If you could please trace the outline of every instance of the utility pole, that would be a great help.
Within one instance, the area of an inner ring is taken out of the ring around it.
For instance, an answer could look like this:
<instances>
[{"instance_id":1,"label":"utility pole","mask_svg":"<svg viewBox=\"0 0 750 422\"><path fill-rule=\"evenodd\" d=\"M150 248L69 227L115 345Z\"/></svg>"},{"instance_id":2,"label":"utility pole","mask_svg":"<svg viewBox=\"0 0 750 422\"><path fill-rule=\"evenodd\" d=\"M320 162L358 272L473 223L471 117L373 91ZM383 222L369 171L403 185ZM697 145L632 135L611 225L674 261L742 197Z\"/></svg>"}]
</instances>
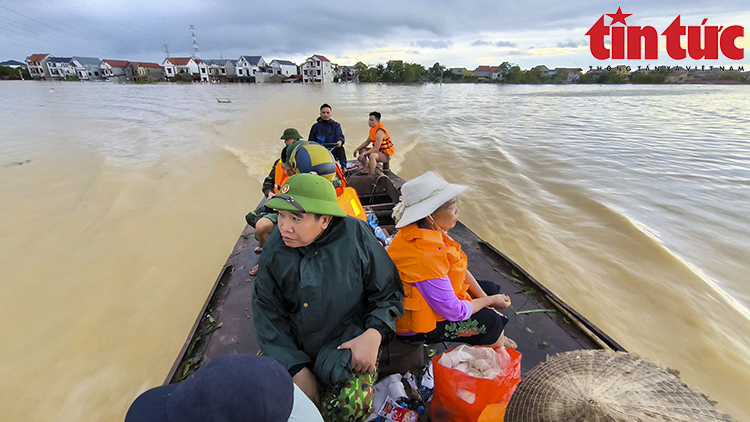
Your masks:
<instances>
[{"instance_id":1,"label":"utility pole","mask_svg":"<svg viewBox=\"0 0 750 422\"><path fill-rule=\"evenodd\" d=\"M165 48L166 58L169 58L170 57L169 48L168 50L169 45L167 44L163 44L164 48Z\"/></svg>"},{"instance_id":2,"label":"utility pole","mask_svg":"<svg viewBox=\"0 0 750 422\"><path fill-rule=\"evenodd\" d=\"M195 30L194 25L190 25L191 35L193 47L193 53L192 58L194 59L198 59L199 57L199 49L196 36L195 34Z\"/></svg>"}]
</instances>

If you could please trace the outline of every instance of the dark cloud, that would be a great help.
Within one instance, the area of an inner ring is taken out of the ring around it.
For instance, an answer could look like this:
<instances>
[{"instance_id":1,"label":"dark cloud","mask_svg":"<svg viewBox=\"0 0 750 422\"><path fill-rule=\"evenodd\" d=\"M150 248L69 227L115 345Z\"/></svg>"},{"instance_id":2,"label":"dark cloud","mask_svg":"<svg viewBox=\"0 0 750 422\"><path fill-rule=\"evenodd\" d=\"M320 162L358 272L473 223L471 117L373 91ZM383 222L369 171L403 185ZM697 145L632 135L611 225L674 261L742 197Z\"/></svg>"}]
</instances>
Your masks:
<instances>
[{"instance_id":1,"label":"dark cloud","mask_svg":"<svg viewBox=\"0 0 750 422\"><path fill-rule=\"evenodd\" d=\"M583 33L603 14L616 12L616 6L567 4L549 0L541 0L533 5L505 0L479 0L467 3L448 3L419 1L405 2L382 0L378 4L313 0L286 3L227 0L209 2L189 1L178 5L144 0L111 0L96 6L82 0L3 0L0 9L0 60L12 59L21 60L34 52L45 52L60 56L74 55L161 62L164 57L164 44L168 44L171 56L188 56L193 52L188 25L194 24L202 58L235 58L242 54L299 60L314 54L340 56L352 51L360 51L395 45L412 45L419 48L425 60L440 59L439 53L454 46L459 38L494 32L536 34L537 38L553 30L581 30L580 40L586 39ZM646 0L634 0L622 11L633 14L634 24L669 24L679 13L716 19L749 10L746 1L728 0L718 9L712 4L695 0L657 4ZM516 47L512 41L479 41L471 44L477 46ZM560 45L581 44L575 39ZM558 40L551 40L545 44L554 45Z\"/></svg>"},{"instance_id":2,"label":"dark cloud","mask_svg":"<svg viewBox=\"0 0 750 422\"><path fill-rule=\"evenodd\" d=\"M436 40L438 41L430 40L417 40L414 44L422 48L444 49L449 48L453 46L453 41L448 41Z\"/></svg>"},{"instance_id":3,"label":"dark cloud","mask_svg":"<svg viewBox=\"0 0 750 422\"><path fill-rule=\"evenodd\" d=\"M409 54L416 55L420 55L421 53L419 51L411 49L412 50L407 50L406 53Z\"/></svg>"},{"instance_id":4,"label":"dark cloud","mask_svg":"<svg viewBox=\"0 0 750 422\"><path fill-rule=\"evenodd\" d=\"M576 48L578 47L587 45L586 42L580 41L577 42L572 40L568 40L564 43L561 42L557 44L558 49L559 48Z\"/></svg>"}]
</instances>

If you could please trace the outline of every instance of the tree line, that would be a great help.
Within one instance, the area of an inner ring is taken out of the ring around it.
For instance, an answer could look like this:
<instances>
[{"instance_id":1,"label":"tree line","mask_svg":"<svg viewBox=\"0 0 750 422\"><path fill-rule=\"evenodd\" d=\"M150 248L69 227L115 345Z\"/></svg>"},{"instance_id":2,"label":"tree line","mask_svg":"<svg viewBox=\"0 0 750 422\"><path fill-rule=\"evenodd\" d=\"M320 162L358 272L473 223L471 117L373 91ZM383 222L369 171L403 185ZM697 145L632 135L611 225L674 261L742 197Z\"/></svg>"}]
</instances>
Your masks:
<instances>
[{"instance_id":1,"label":"tree line","mask_svg":"<svg viewBox=\"0 0 750 422\"><path fill-rule=\"evenodd\" d=\"M430 68L426 68L420 64L405 62L401 60L392 60L384 64L369 66L359 61L354 66L358 82L369 83L379 82L411 84L429 82L456 83L475 83L480 81L478 77L454 73L438 62L434 63ZM568 78L568 72L558 72L553 75L546 75L541 67L525 70L516 64L505 61L499 65L497 72L499 77L488 81L490 83L515 84L558 84L566 82ZM674 71L662 66L658 71L651 71L631 74L627 73L620 73L615 70L597 73L582 74L576 82L582 84L617 84L621 83L654 84L665 83L668 75ZM730 80L740 82L750 82L748 77L739 72L723 72L715 78L719 80Z\"/></svg>"},{"instance_id":2,"label":"tree line","mask_svg":"<svg viewBox=\"0 0 750 422\"><path fill-rule=\"evenodd\" d=\"M0 79L7 80L19 80L23 78L21 76L22 74L24 79L32 79L28 71L25 67L19 69L13 68L6 66L0 66Z\"/></svg>"}]
</instances>

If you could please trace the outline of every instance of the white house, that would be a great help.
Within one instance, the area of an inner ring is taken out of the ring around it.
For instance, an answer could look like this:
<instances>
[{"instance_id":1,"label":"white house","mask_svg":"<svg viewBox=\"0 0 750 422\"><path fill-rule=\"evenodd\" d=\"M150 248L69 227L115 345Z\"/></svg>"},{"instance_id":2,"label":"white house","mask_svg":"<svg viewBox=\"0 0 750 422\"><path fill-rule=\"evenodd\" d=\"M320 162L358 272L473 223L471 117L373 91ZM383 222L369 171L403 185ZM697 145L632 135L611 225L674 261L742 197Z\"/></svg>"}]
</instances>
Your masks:
<instances>
[{"instance_id":1,"label":"white house","mask_svg":"<svg viewBox=\"0 0 750 422\"><path fill-rule=\"evenodd\" d=\"M305 63L301 66L302 70L303 82L322 83L333 83L333 77L332 64L328 59L321 55L313 55L305 61Z\"/></svg>"},{"instance_id":2,"label":"white house","mask_svg":"<svg viewBox=\"0 0 750 422\"><path fill-rule=\"evenodd\" d=\"M294 63L289 61L275 59L269 64L272 69L272 73L275 75L293 76L298 74L298 68Z\"/></svg>"},{"instance_id":3,"label":"white house","mask_svg":"<svg viewBox=\"0 0 750 422\"><path fill-rule=\"evenodd\" d=\"M236 65L236 80L261 83L269 81L271 74L271 70L267 62L264 60L262 56L240 56Z\"/></svg>"},{"instance_id":4,"label":"white house","mask_svg":"<svg viewBox=\"0 0 750 422\"><path fill-rule=\"evenodd\" d=\"M26 64L29 71L31 77L35 79L45 79L50 77L49 70L47 67L47 63L49 59L53 57L49 54L34 54L26 58Z\"/></svg>"},{"instance_id":5,"label":"white house","mask_svg":"<svg viewBox=\"0 0 750 422\"><path fill-rule=\"evenodd\" d=\"M237 62L236 60L229 60L223 59L217 60L206 60L206 63L208 63L209 72L209 76L212 81L217 81L223 78L231 78L236 75L235 66Z\"/></svg>"},{"instance_id":6,"label":"white house","mask_svg":"<svg viewBox=\"0 0 750 422\"><path fill-rule=\"evenodd\" d=\"M126 67L126 76L128 81L162 81L165 79L163 67L158 64L146 62L129 62Z\"/></svg>"},{"instance_id":7,"label":"white house","mask_svg":"<svg viewBox=\"0 0 750 422\"><path fill-rule=\"evenodd\" d=\"M102 80L101 69L101 60L97 58L87 57L73 57L72 60L77 76L79 80Z\"/></svg>"},{"instance_id":8,"label":"white house","mask_svg":"<svg viewBox=\"0 0 750 422\"><path fill-rule=\"evenodd\" d=\"M76 70L72 57L52 57L48 59L47 64L48 72L51 78L56 79L64 79L69 76L77 76Z\"/></svg>"},{"instance_id":9,"label":"white house","mask_svg":"<svg viewBox=\"0 0 750 422\"><path fill-rule=\"evenodd\" d=\"M200 81L203 82L209 82L209 64L204 61L200 59L194 59L198 67L199 71Z\"/></svg>"},{"instance_id":10,"label":"white house","mask_svg":"<svg viewBox=\"0 0 750 422\"><path fill-rule=\"evenodd\" d=\"M190 57L185 58L167 58L163 61L162 65L164 69L165 76L168 78L173 78L179 74L188 75L195 77L199 75L200 70L198 64Z\"/></svg>"},{"instance_id":11,"label":"white house","mask_svg":"<svg viewBox=\"0 0 750 422\"><path fill-rule=\"evenodd\" d=\"M108 81L119 82L124 82L128 80L127 69L129 61L117 60L110 60L106 59L101 61L100 66L102 73L102 77Z\"/></svg>"}]
</instances>

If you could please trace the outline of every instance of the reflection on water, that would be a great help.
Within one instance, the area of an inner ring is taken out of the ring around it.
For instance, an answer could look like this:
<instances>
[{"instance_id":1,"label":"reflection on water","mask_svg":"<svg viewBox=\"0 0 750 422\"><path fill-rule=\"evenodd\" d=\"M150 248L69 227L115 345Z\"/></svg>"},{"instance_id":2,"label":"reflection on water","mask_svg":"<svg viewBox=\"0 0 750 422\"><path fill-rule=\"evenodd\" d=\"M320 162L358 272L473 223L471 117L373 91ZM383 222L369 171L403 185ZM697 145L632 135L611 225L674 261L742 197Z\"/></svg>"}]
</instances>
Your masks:
<instances>
[{"instance_id":1,"label":"reflection on water","mask_svg":"<svg viewBox=\"0 0 750 422\"><path fill-rule=\"evenodd\" d=\"M288 126L307 133L322 102L332 103L334 119L342 123L349 151L367 137L367 112L379 110L398 151L391 168L407 180L434 169L452 182L470 185L471 191L460 198L461 220L513 259L628 349L682 372L684 380L708 394L737 420L746 420L750 407L745 403L750 377L748 258L750 247L750 93L748 87L678 86L381 86L171 85L137 86L103 84L4 82L0 88L0 293L0 314L5 322L0 330L0 407L8 420L122 420L126 408L139 392L162 382L243 225L243 216L260 197L260 184L281 148L280 133ZM217 104L216 98L231 98L232 104Z\"/></svg>"}]
</instances>

